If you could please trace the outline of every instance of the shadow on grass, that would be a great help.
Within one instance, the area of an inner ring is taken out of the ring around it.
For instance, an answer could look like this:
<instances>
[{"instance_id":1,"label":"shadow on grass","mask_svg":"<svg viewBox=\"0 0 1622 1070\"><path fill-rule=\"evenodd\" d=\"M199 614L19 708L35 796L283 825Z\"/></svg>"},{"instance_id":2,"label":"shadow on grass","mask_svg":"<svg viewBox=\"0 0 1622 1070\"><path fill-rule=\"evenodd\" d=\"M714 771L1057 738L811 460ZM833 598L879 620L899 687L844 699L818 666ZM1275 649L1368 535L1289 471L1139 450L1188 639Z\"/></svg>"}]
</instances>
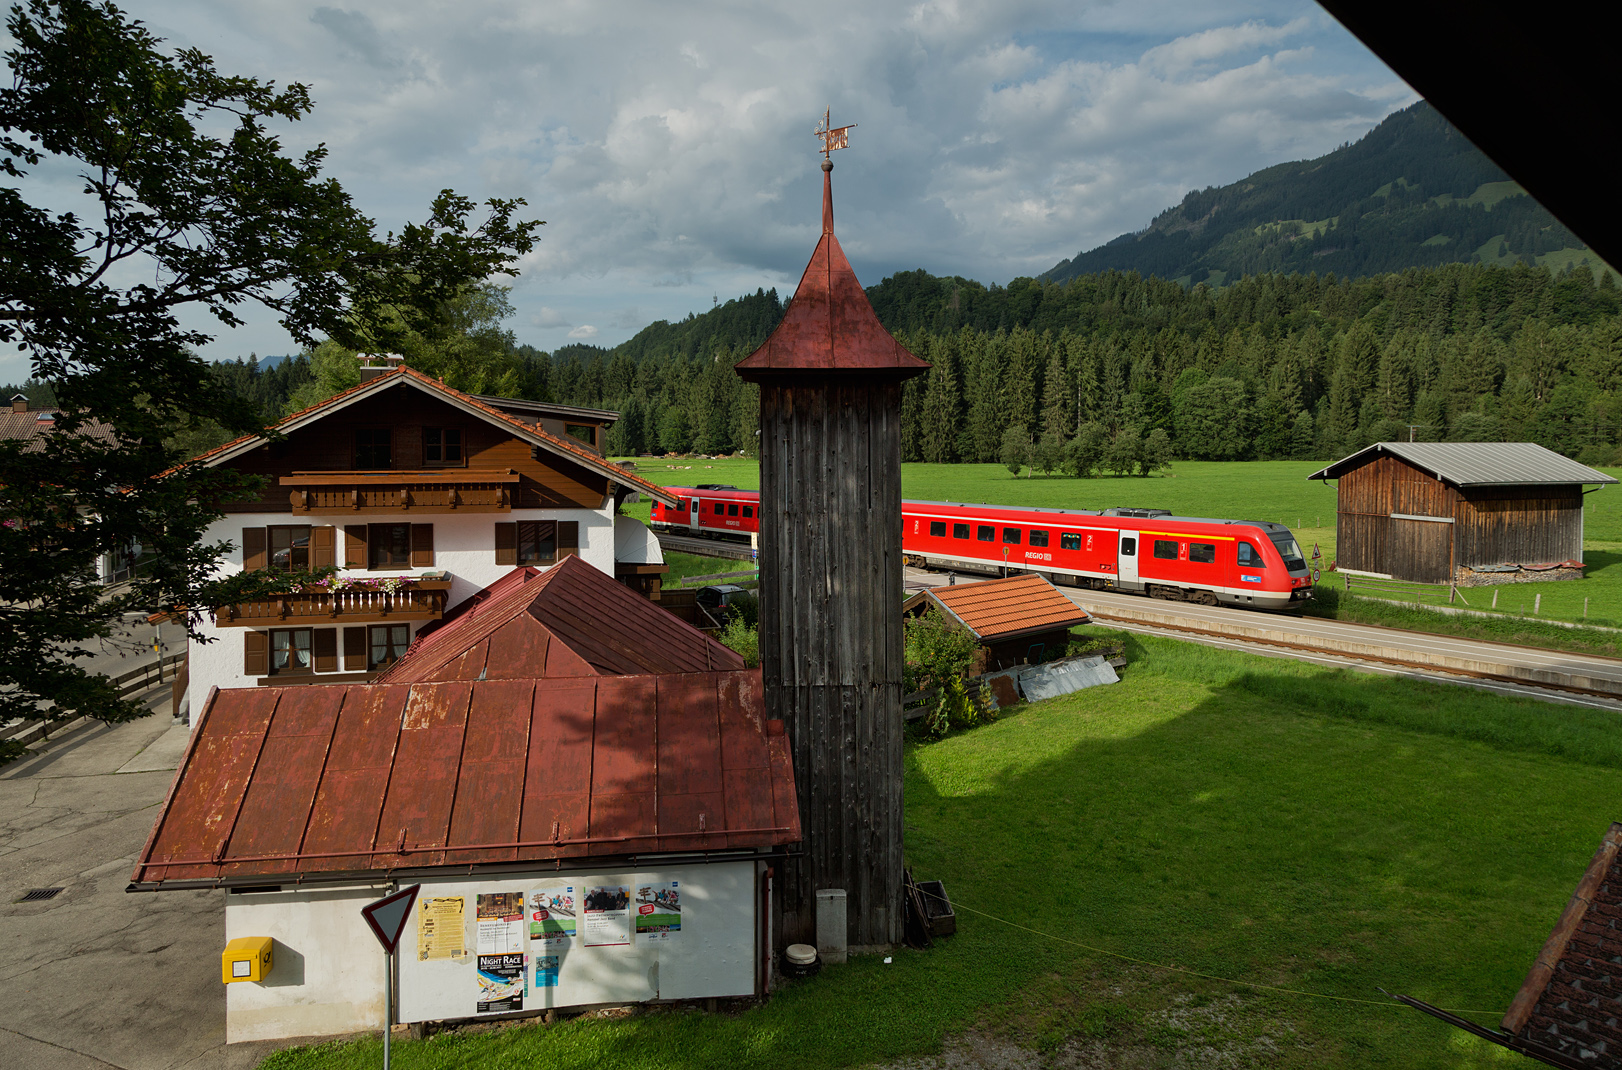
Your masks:
<instances>
[{"instance_id":1,"label":"shadow on grass","mask_svg":"<svg viewBox=\"0 0 1622 1070\"><path fill-rule=\"evenodd\" d=\"M397 1067L841 1067L936 1052L947 1035L978 1026L1050 1051L1075 1038L1175 1053L1212 1040L1185 1030L1171 1010L1192 997L1232 1005L1237 1059L1271 1022L1269 1065L1442 1067L1489 1061L1459 1047L1461 1035L1404 1008L1330 1002L1251 989L1118 962L1064 940L1229 978L1378 1002L1380 985L1454 1008L1500 1010L1511 997L1613 814L1622 750L1605 739L1614 718L1456 689L1289 666L1262 672L1251 658L1168 641L1137 641L1124 682L1017 709L995 724L907 750L907 860L921 878L941 878L959 906L959 933L927 953L898 950L889 966L869 955L783 989L768 1004L728 1016L669 1010L618 1021L574 1021L396 1045ZM373 1066L378 1043L278 1052L265 1068Z\"/></svg>"}]
</instances>

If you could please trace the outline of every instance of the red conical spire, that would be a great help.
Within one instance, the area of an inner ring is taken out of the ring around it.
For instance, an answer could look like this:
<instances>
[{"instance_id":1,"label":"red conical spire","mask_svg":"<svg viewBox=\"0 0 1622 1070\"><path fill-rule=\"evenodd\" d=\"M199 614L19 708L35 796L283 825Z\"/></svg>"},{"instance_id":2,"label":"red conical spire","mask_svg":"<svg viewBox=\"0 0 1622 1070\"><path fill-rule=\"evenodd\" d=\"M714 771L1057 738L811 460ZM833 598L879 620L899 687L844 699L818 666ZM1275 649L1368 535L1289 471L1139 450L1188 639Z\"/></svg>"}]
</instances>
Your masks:
<instances>
[{"instance_id":1,"label":"red conical spire","mask_svg":"<svg viewBox=\"0 0 1622 1070\"><path fill-rule=\"evenodd\" d=\"M734 367L740 376L751 381L775 374L798 374L822 372L848 372L908 378L930 368L928 364L904 349L879 322L834 233L831 182L832 162L824 159L823 232L780 325L761 347Z\"/></svg>"}]
</instances>

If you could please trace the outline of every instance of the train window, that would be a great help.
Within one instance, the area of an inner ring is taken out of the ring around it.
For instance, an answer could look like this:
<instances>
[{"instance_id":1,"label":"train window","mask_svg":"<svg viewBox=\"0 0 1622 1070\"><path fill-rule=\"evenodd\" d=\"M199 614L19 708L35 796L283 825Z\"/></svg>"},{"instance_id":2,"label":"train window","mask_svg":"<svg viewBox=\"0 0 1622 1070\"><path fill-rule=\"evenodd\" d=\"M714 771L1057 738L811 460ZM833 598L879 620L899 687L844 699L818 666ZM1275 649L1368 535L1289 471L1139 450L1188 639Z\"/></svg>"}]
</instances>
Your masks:
<instances>
[{"instance_id":1,"label":"train window","mask_svg":"<svg viewBox=\"0 0 1622 1070\"><path fill-rule=\"evenodd\" d=\"M979 525L977 528L977 541L988 542L994 542L996 537L996 530L994 526L990 525Z\"/></svg>"},{"instance_id":2,"label":"train window","mask_svg":"<svg viewBox=\"0 0 1622 1070\"><path fill-rule=\"evenodd\" d=\"M1077 550L1081 549L1081 534L1066 532L1061 534L1060 539L1060 548L1063 550Z\"/></svg>"},{"instance_id":3,"label":"train window","mask_svg":"<svg viewBox=\"0 0 1622 1070\"><path fill-rule=\"evenodd\" d=\"M1210 544L1191 542L1189 546L1189 558L1190 562L1207 563L1214 563L1216 554L1215 544Z\"/></svg>"},{"instance_id":4,"label":"train window","mask_svg":"<svg viewBox=\"0 0 1622 1070\"><path fill-rule=\"evenodd\" d=\"M1246 541L1238 541L1237 546L1237 562L1240 567L1261 569L1266 567L1261 556L1252 544Z\"/></svg>"},{"instance_id":5,"label":"train window","mask_svg":"<svg viewBox=\"0 0 1622 1070\"><path fill-rule=\"evenodd\" d=\"M1021 543L1022 530L1017 528L1005 528L1003 530L1002 541L1006 544L1017 545Z\"/></svg>"},{"instance_id":6,"label":"train window","mask_svg":"<svg viewBox=\"0 0 1622 1070\"><path fill-rule=\"evenodd\" d=\"M715 515L724 515L724 503L716 502L713 510Z\"/></svg>"},{"instance_id":7,"label":"train window","mask_svg":"<svg viewBox=\"0 0 1622 1070\"><path fill-rule=\"evenodd\" d=\"M687 512L687 501L684 499L679 499L673 510L679 512Z\"/></svg>"},{"instance_id":8,"label":"train window","mask_svg":"<svg viewBox=\"0 0 1622 1070\"><path fill-rule=\"evenodd\" d=\"M946 533L946 526L945 522L937 521L932 521L930 525L929 533L931 537L945 537Z\"/></svg>"},{"instance_id":9,"label":"train window","mask_svg":"<svg viewBox=\"0 0 1622 1070\"><path fill-rule=\"evenodd\" d=\"M957 539L970 539L970 526L966 524L954 524L953 529L953 537Z\"/></svg>"},{"instance_id":10,"label":"train window","mask_svg":"<svg viewBox=\"0 0 1622 1070\"><path fill-rule=\"evenodd\" d=\"M1119 546L1120 556L1135 556L1137 548L1137 538L1121 538Z\"/></svg>"},{"instance_id":11,"label":"train window","mask_svg":"<svg viewBox=\"0 0 1622 1070\"><path fill-rule=\"evenodd\" d=\"M743 511L742 515L746 518L750 518L754 516L754 507L747 505L743 506Z\"/></svg>"},{"instance_id":12,"label":"train window","mask_svg":"<svg viewBox=\"0 0 1622 1070\"><path fill-rule=\"evenodd\" d=\"M739 515L739 506L735 503L728 503L728 516L735 516Z\"/></svg>"},{"instance_id":13,"label":"train window","mask_svg":"<svg viewBox=\"0 0 1622 1070\"><path fill-rule=\"evenodd\" d=\"M1170 560L1176 560L1179 555L1179 549L1178 542L1174 540L1155 539L1153 545L1153 557L1157 559Z\"/></svg>"},{"instance_id":14,"label":"train window","mask_svg":"<svg viewBox=\"0 0 1622 1070\"><path fill-rule=\"evenodd\" d=\"M1049 542L1048 531L1040 529L1032 529L1029 534L1029 543L1031 546L1044 547L1048 546Z\"/></svg>"}]
</instances>

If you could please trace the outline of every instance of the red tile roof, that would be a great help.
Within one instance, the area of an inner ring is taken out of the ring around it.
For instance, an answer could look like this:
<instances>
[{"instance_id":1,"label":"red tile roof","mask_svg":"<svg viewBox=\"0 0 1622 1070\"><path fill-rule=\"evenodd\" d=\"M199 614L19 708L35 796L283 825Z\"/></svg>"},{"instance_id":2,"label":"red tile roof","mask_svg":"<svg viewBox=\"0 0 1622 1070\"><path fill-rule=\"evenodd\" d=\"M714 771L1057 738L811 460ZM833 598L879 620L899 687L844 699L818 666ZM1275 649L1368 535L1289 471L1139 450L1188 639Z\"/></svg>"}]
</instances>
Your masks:
<instances>
[{"instance_id":1,"label":"red tile roof","mask_svg":"<svg viewBox=\"0 0 1622 1070\"><path fill-rule=\"evenodd\" d=\"M180 880L262 880L448 866L458 867L783 845L801 839L792 765L781 722L765 720L760 672L735 671L658 676L237 689L212 694L131 878L137 885Z\"/></svg>"},{"instance_id":2,"label":"red tile roof","mask_svg":"<svg viewBox=\"0 0 1622 1070\"><path fill-rule=\"evenodd\" d=\"M973 583L931 588L925 593L951 616L959 620L983 642L994 642L1025 634L1049 631L1090 623L1091 617L1040 575L1030 574Z\"/></svg>"},{"instance_id":3,"label":"red tile roof","mask_svg":"<svg viewBox=\"0 0 1622 1070\"><path fill-rule=\"evenodd\" d=\"M43 445L43 439L56 431L55 417L60 410L53 408L38 408L18 413L8 407L0 409L0 440L19 440L24 442L23 453L39 452ZM112 426L92 418L83 421L76 434L109 445L118 445L118 438Z\"/></svg>"},{"instance_id":4,"label":"red tile roof","mask_svg":"<svg viewBox=\"0 0 1622 1070\"><path fill-rule=\"evenodd\" d=\"M741 656L575 556L544 571L521 569L493 585L490 598L461 613L457 619L418 637L406 655L374 682L379 683L699 672L745 668Z\"/></svg>"},{"instance_id":5,"label":"red tile roof","mask_svg":"<svg viewBox=\"0 0 1622 1070\"><path fill-rule=\"evenodd\" d=\"M832 372L882 373L894 378L906 378L928 369L930 365L903 348L880 323L834 233L832 218L831 174L824 169L823 233L781 322L764 344L734 367L747 381L781 373Z\"/></svg>"}]
</instances>

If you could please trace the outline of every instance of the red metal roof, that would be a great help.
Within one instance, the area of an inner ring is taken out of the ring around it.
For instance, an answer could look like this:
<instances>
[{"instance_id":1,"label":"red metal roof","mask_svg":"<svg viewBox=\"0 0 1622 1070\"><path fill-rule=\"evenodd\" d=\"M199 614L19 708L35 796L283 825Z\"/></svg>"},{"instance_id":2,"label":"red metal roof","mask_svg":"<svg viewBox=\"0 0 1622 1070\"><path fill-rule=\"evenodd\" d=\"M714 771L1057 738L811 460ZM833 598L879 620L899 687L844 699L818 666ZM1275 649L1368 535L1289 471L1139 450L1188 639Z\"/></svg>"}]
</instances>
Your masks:
<instances>
[{"instance_id":1,"label":"red metal roof","mask_svg":"<svg viewBox=\"0 0 1622 1070\"><path fill-rule=\"evenodd\" d=\"M831 172L824 168L823 233L781 322L764 344L734 367L748 381L779 373L832 372L883 373L904 379L928 369L930 365L903 348L880 323L835 235L832 220Z\"/></svg>"},{"instance_id":2,"label":"red metal roof","mask_svg":"<svg viewBox=\"0 0 1622 1070\"><path fill-rule=\"evenodd\" d=\"M137 883L297 876L776 846L801 839L792 765L781 721L765 721L759 670L667 675L386 685L368 684L222 690L211 695L131 880Z\"/></svg>"},{"instance_id":3,"label":"red metal roof","mask_svg":"<svg viewBox=\"0 0 1622 1070\"><path fill-rule=\"evenodd\" d=\"M657 673L682 673L744 669L743 657L575 556L545 570L518 569L492 586L488 600L457 607L458 618L418 637L403 658L373 682L383 684L454 680L484 680Z\"/></svg>"},{"instance_id":4,"label":"red metal roof","mask_svg":"<svg viewBox=\"0 0 1622 1070\"><path fill-rule=\"evenodd\" d=\"M1055 630L1092 622L1090 616L1056 589L1048 580L1039 575L1029 574L974 583L930 588L926 593L951 615L959 620L983 642L992 642L1022 634Z\"/></svg>"}]
</instances>

